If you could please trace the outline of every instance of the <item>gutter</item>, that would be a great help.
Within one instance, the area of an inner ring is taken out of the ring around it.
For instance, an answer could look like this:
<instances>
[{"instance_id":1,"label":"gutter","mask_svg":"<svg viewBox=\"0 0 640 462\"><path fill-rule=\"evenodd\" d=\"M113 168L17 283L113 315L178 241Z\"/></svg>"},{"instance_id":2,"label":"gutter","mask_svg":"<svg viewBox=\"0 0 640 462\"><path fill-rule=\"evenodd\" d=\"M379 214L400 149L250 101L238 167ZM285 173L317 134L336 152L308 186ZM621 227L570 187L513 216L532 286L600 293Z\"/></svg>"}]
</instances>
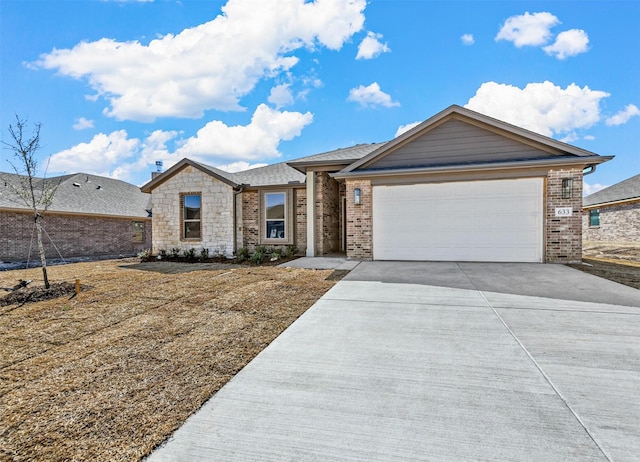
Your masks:
<instances>
[{"instance_id":1,"label":"gutter","mask_svg":"<svg viewBox=\"0 0 640 462\"><path fill-rule=\"evenodd\" d=\"M235 188L234 187L233 202L233 254L235 255L237 251L237 227L238 229L237 222L237 196L242 193L247 185L242 184Z\"/></svg>"},{"instance_id":2,"label":"gutter","mask_svg":"<svg viewBox=\"0 0 640 462\"><path fill-rule=\"evenodd\" d=\"M479 164L448 165L431 167L417 168L384 169L378 170L364 170L345 172L338 172L332 175L335 178L381 177L386 176L437 173L452 173L464 171L468 172L501 169L518 169L526 167L541 166L545 166L556 167L561 165L584 164L586 159L578 157L574 158L548 159L542 159L526 161L508 162L502 162ZM615 156L598 156L588 166L594 166L598 163L602 163L611 160Z\"/></svg>"}]
</instances>

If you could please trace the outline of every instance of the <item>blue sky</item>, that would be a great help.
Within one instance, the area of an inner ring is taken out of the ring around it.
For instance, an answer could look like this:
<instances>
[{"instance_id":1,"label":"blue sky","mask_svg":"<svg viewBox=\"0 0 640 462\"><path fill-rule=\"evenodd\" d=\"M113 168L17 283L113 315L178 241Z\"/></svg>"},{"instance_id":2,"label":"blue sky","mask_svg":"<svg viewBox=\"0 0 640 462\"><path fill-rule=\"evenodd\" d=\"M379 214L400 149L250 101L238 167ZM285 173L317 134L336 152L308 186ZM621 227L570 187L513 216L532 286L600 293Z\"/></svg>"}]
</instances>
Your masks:
<instances>
[{"instance_id":1,"label":"blue sky","mask_svg":"<svg viewBox=\"0 0 640 462\"><path fill-rule=\"evenodd\" d=\"M421 121L456 103L600 154L617 156L585 179L585 191L592 192L640 173L640 1L519 1L337 0L178 0L1 0L0 128L5 142L15 115L42 124L40 165L49 164L47 175L81 172L110 176L137 184L145 184L159 159L166 169L184 156L232 171L358 144L390 140L404 127ZM0 171L11 171L11 152L0 152Z\"/></svg>"}]
</instances>

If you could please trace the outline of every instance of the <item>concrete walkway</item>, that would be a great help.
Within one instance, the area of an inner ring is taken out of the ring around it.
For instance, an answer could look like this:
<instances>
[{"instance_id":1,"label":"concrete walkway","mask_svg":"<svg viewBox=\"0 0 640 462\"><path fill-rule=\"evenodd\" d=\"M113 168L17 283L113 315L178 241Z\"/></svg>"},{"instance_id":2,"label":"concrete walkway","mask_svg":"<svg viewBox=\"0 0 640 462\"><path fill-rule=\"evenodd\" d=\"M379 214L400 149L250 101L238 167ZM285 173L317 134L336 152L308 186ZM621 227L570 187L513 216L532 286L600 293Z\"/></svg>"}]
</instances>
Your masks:
<instances>
[{"instance_id":1,"label":"concrete walkway","mask_svg":"<svg viewBox=\"0 0 640 462\"><path fill-rule=\"evenodd\" d=\"M552 265L514 265L507 269L501 264L416 264L403 281L395 281L403 264L364 262L333 288L224 387L181 427L167 443L148 458L152 461L306 461L514 460L523 461L633 461L640 451L640 291L602 280L569 268ZM580 300L581 293L565 288L577 285L604 291L615 304ZM522 293L539 284L541 292L561 293L565 298L545 297ZM518 288L523 274L528 275L526 287ZM490 284L499 290L485 290L481 284ZM548 271L554 273L555 285L549 280Z\"/></svg>"},{"instance_id":2,"label":"concrete walkway","mask_svg":"<svg viewBox=\"0 0 640 462\"><path fill-rule=\"evenodd\" d=\"M345 257L302 257L279 265L277 265L283 267L298 268L315 269L322 270L329 269L350 271L359 265L360 261L356 260L349 260Z\"/></svg>"}]
</instances>

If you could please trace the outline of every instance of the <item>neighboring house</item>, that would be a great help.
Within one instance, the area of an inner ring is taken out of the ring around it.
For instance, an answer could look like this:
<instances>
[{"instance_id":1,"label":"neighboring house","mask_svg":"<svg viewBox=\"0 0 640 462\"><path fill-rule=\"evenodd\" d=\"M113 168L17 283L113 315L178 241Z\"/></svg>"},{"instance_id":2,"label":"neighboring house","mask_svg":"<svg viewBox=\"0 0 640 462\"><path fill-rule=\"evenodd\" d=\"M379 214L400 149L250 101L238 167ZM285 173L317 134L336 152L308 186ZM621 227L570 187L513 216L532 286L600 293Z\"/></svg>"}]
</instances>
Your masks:
<instances>
[{"instance_id":1,"label":"neighboring house","mask_svg":"<svg viewBox=\"0 0 640 462\"><path fill-rule=\"evenodd\" d=\"M36 190L42 190L43 183L58 186L52 203L43 215L43 241L47 257L56 258L133 255L140 251L151 247L150 195L142 193L137 186L118 180L87 174L80 173L63 176L36 180ZM20 179L19 175L0 172L0 261L38 261L39 257L35 238L33 213L15 194L11 185L17 186Z\"/></svg>"},{"instance_id":2,"label":"neighboring house","mask_svg":"<svg viewBox=\"0 0 640 462\"><path fill-rule=\"evenodd\" d=\"M583 241L591 243L606 243L635 244L640 246L640 174L585 197L583 201Z\"/></svg>"},{"instance_id":3,"label":"neighboring house","mask_svg":"<svg viewBox=\"0 0 640 462\"><path fill-rule=\"evenodd\" d=\"M582 171L610 159L457 106L451 106L389 142L359 145L237 173L228 173L185 158L143 186L142 191L152 193L153 215L153 253L174 248L206 248L230 255L241 247L294 245L309 256L341 252L353 259L402 260L568 262L581 260Z\"/></svg>"}]
</instances>

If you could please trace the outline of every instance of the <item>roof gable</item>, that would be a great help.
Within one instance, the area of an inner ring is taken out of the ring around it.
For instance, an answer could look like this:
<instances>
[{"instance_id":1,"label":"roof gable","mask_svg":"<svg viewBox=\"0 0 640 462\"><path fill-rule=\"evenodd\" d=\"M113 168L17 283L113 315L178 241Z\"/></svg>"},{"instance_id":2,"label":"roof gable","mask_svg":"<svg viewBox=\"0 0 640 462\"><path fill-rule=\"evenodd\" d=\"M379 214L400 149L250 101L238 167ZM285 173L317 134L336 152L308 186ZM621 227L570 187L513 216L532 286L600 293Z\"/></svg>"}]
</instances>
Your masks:
<instances>
[{"instance_id":1,"label":"roof gable","mask_svg":"<svg viewBox=\"0 0 640 462\"><path fill-rule=\"evenodd\" d=\"M374 170L385 170L456 165L500 163L534 160L548 160L600 157L588 151L512 125L462 107L453 105L375 150L341 171L341 173ZM601 162L609 158L601 158Z\"/></svg>"},{"instance_id":2,"label":"roof gable","mask_svg":"<svg viewBox=\"0 0 640 462\"><path fill-rule=\"evenodd\" d=\"M145 184L140 188L144 193L149 193L158 186L176 175L188 166L191 166L205 173L234 188L238 187L240 185L235 180L233 174L221 170L186 158L184 158L166 171L152 178L152 180Z\"/></svg>"},{"instance_id":3,"label":"roof gable","mask_svg":"<svg viewBox=\"0 0 640 462\"><path fill-rule=\"evenodd\" d=\"M583 200L583 206L589 206L634 199L640 199L640 174L639 174L587 196Z\"/></svg>"}]
</instances>

